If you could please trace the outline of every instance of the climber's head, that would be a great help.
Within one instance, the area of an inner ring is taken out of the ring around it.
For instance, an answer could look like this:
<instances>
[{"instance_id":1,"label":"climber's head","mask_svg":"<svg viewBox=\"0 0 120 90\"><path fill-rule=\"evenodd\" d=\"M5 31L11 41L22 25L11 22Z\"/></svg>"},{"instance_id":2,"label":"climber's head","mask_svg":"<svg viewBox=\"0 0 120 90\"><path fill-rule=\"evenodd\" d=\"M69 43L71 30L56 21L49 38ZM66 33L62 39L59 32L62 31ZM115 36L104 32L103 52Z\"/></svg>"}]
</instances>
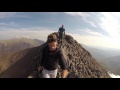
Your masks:
<instances>
[{"instance_id":1,"label":"climber's head","mask_svg":"<svg viewBox=\"0 0 120 90\"><path fill-rule=\"evenodd\" d=\"M47 41L51 51L55 50L57 47L57 36L54 34L50 34L47 39Z\"/></svg>"}]
</instances>

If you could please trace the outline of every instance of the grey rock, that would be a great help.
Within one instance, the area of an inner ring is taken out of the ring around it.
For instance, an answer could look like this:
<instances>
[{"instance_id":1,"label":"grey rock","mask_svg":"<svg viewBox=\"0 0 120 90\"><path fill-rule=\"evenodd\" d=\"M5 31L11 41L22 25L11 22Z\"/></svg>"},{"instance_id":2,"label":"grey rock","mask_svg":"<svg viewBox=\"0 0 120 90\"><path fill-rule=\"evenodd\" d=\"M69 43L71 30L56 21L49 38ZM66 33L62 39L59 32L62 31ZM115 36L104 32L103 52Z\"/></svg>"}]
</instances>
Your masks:
<instances>
[{"instance_id":1,"label":"grey rock","mask_svg":"<svg viewBox=\"0 0 120 90\"><path fill-rule=\"evenodd\" d=\"M74 39L72 36L68 35L67 34L65 38L63 38L63 44L62 48L64 52L66 58L66 62L68 66L68 68L69 74L67 78L110 78L110 77L106 70L91 56L90 52L89 52L82 47L82 45L81 45L75 40ZM61 71L62 71L59 66L59 71L57 77L58 78L62 77L61 76ZM43 49L43 46L38 47L41 49ZM39 51L39 56L40 55L41 55L40 53L43 53ZM58 35L57 32L56 35Z\"/></svg>"}]
</instances>

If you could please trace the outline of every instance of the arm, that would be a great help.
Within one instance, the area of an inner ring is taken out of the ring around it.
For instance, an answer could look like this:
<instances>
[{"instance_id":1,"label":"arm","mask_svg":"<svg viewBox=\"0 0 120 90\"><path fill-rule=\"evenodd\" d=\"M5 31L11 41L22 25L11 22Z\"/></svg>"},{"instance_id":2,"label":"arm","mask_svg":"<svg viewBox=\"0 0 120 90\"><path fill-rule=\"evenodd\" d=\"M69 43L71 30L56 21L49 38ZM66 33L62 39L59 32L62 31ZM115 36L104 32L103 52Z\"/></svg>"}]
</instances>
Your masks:
<instances>
[{"instance_id":1,"label":"arm","mask_svg":"<svg viewBox=\"0 0 120 90\"><path fill-rule=\"evenodd\" d=\"M38 68L38 69L40 72L43 68L44 56L44 51L43 49L41 60L40 64Z\"/></svg>"},{"instance_id":2,"label":"arm","mask_svg":"<svg viewBox=\"0 0 120 90\"><path fill-rule=\"evenodd\" d=\"M39 66L38 67L38 71L42 71L44 67L43 66L43 59L41 59L41 62Z\"/></svg>"},{"instance_id":3,"label":"arm","mask_svg":"<svg viewBox=\"0 0 120 90\"><path fill-rule=\"evenodd\" d=\"M64 30L64 38L65 36L65 28Z\"/></svg>"},{"instance_id":4,"label":"arm","mask_svg":"<svg viewBox=\"0 0 120 90\"><path fill-rule=\"evenodd\" d=\"M66 78L68 74L68 71L66 70L62 70L62 78Z\"/></svg>"},{"instance_id":5,"label":"arm","mask_svg":"<svg viewBox=\"0 0 120 90\"><path fill-rule=\"evenodd\" d=\"M62 78L66 78L68 74L67 67L65 60L65 58L63 54L64 54L62 50L60 50L59 63L62 70L62 76L61 74Z\"/></svg>"},{"instance_id":6,"label":"arm","mask_svg":"<svg viewBox=\"0 0 120 90\"><path fill-rule=\"evenodd\" d=\"M59 27L58 34L60 32L60 28Z\"/></svg>"},{"instance_id":7,"label":"arm","mask_svg":"<svg viewBox=\"0 0 120 90\"><path fill-rule=\"evenodd\" d=\"M43 66L44 56L44 52L42 55L40 66Z\"/></svg>"},{"instance_id":8,"label":"arm","mask_svg":"<svg viewBox=\"0 0 120 90\"><path fill-rule=\"evenodd\" d=\"M49 46L47 46L43 48L42 53L41 61L40 66L43 66L45 57L45 53L47 53L46 50L46 48Z\"/></svg>"}]
</instances>

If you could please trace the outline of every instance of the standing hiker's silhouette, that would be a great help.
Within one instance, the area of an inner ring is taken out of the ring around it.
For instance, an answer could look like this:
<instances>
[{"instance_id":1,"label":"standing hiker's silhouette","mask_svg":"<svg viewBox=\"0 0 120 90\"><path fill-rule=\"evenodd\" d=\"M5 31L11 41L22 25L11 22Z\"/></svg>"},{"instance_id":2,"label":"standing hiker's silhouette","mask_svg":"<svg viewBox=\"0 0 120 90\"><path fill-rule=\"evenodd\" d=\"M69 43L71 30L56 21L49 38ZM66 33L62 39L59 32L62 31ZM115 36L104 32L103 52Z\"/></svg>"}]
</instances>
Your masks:
<instances>
[{"instance_id":1,"label":"standing hiker's silhouette","mask_svg":"<svg viewBox=\"0 0 120 90\"><path fill-rule=\"evenodd\" d=\"M63 32L65 37L65 29L63 25L62 24L62 28L61 26L58 31L59 35L59 41L61 44L62 45L63 36Z\"/></svg>"}]
</instances>

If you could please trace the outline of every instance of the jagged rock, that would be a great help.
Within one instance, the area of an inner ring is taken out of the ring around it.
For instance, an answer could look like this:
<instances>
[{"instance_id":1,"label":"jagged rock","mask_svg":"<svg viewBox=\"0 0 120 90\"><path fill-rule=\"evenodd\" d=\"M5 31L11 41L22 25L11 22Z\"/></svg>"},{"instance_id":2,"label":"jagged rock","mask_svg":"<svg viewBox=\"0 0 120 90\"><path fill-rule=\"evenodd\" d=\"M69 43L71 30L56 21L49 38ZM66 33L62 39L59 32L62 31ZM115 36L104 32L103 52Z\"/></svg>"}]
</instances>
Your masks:
<instances>
[{"instance_id":1,"label":"jagged rock","mask_svg":"<svg viewBox=\"0 0 120 90\"><path fill-rule=\"evenodd\" d=\"M107 72L92 56L89 52L82 47L82 45L77 42L73 37L69 35L65 35L65 37L63 39L63 44L61 48L63 50L65 58L66 58L66 64L68 65L68 69L69 73L67 78L110 78L109 74ZM40 46L34 48L30 48L30 49L20 52L19 52L18 56L22 54L22 53L26 53L19 59L18 57L17 60L19 62L7 71L4 73L3 77L23 77L21 78L28 76L26 77L32 76L34 78L43 78L43 76L41 72L37 72L39 71L37 69L41 61L42 53L42 51L47 44L48 43L45 43ZM61 69L59 65L58 71L57 78L61 78ZM58 33L55 32L55 33L57 36L58 38ZM14 68L16 73L14 73L13 74ZM25 67L21 67L22 64ZM19 72L23 70L25 72ZM58 46L59 48L59 44L58 42ZM14 56L17 54L13 55ZM14 59L16 59L15 57Z\"/></svg>"},{"instance_id":2,"label":"jagged rock","mask_svg":"<svg viewBox=\"0 0 120 90\"><path fill-rule=\"evenodd\" d=\"M65 39L64 37L63 39L63 43L62 48L65 54L66 58L66 62L68 66L68 69L69 73L68 78L110 78L110 77L106 70L98 63L96 61L89 52L82 47L82 45L80 45L77 41L73 39L73 37L69 35L66 35ZM61 76L61 70L59 66L59 71L57 77L58 78L62 77ZM58 35L57 33L54 34Z\"/></svg>"}]
</instances>

